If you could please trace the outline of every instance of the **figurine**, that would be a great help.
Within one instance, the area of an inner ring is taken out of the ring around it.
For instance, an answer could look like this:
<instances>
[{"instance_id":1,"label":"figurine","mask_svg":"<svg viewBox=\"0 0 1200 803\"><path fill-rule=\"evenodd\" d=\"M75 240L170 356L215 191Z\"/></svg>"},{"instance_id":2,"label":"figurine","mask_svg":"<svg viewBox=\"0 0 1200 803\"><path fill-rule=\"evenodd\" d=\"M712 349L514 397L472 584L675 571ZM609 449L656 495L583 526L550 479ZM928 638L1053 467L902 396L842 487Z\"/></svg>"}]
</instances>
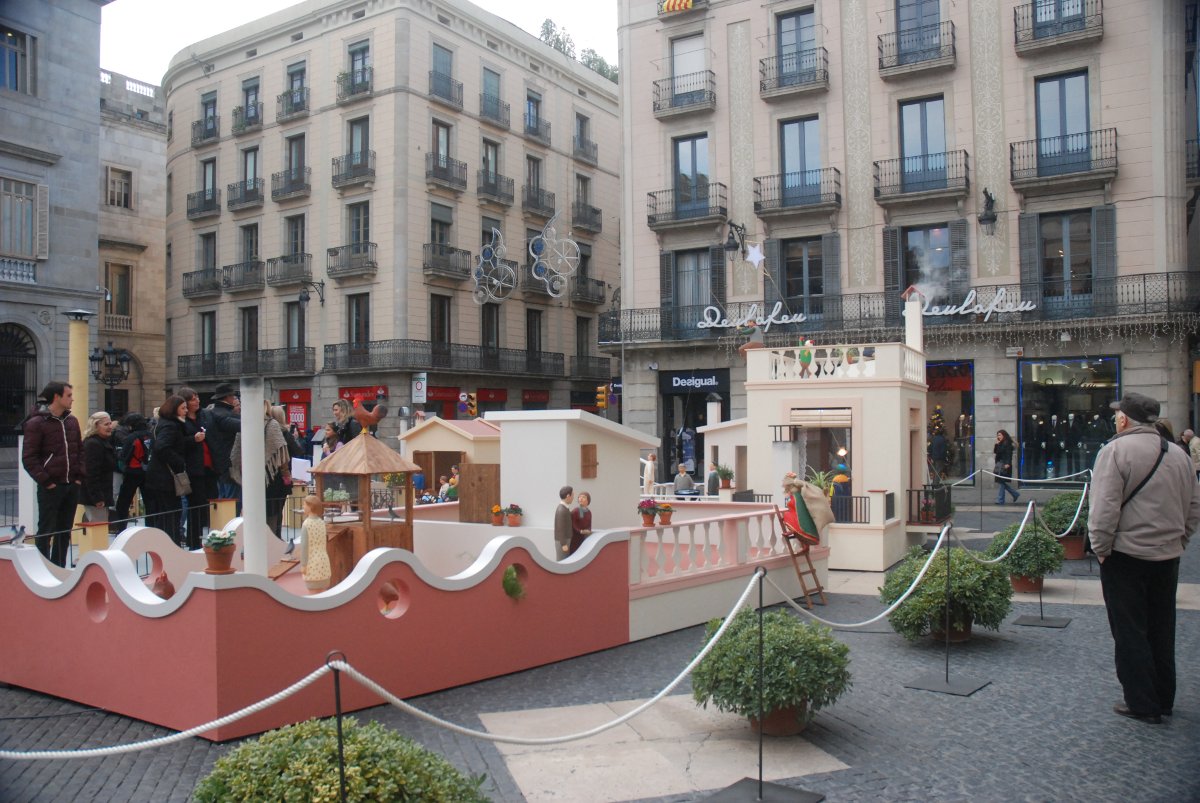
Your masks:
<instances>
[{"instance_id":1,"label":"figurine","mask_svg":"<svg viewBox=\"0 0 1200 803\"><path fill-rule=\"evenodd\" d=\"M318 496L310 494L303 499L303 506L306 517L302 524L301 553L301 569L307 588L316 591L323 590L329 587L331 578L331 568L326 546L326 525L322 515L323 505Z\"/></svg>"}]
</instances>

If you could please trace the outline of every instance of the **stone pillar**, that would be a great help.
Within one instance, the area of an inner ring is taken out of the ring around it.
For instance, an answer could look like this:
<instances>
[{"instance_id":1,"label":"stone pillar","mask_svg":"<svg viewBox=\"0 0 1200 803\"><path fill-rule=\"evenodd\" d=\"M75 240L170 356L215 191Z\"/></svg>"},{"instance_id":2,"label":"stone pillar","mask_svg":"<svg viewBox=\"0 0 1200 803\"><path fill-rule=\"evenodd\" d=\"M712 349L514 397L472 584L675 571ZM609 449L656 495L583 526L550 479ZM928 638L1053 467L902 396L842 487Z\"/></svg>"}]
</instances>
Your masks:
<instances>
[{"instance_id":1,"label":"stone pillar","mask_svg":"<svg viewBox=\"0 0 1200 803\"><path fill-rule=\"evenodd\" d=\"M267 537L268 530L265 519L265 497L266 487L263 410L264 396L262 379L258 377L242 377L240 384L242 415L241 442L242 468L243 532L244 568L246 572L265 576L268 570Z\"/></svg>"}]
</instances>

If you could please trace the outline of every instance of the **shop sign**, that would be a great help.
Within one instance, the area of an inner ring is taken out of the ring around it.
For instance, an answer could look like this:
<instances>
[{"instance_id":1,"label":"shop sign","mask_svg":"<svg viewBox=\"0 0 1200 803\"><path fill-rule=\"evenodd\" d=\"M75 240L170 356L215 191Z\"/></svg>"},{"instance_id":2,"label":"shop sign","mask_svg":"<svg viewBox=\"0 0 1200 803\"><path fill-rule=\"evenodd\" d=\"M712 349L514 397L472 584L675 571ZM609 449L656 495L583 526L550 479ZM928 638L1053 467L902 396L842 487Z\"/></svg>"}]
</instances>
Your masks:
<instances>
[{"instance_id":1,"label":"shop sign","mask_svg":"<svg viewBox=\"0 0 1200 803\"><path fill-rule=\"evenodd\" d=\"M363 401L376 399L377 397L388 398L388 386L378 386L340 387L338 393L339 398L349 401L356 399Z\"/></svg>"},{"instance_id":2,"label":"shop sign","mask_svg":"<svg viewBox=\"0 0 1200 803\"><path fill-rule=\"evenodd\" d=\"M427 375L424 371L419 373L414 373L412 377L412 402L415 404L423 404L427 402L427 392L428 388Z\"/></svg>"},{"instance_id":3,"label":"shop sign","mask_svg":"<svg viewBox=\"0 0 1200 803\"><path fill-rule=\"evenodd\" d=\"M549 394L548 390L522 390L522 403L549 403Z\"/></svg>"},{"instance_id":4,"label":"shop sign","mask_svg":"<svg viewBox=\"0 0 1200 803\"><path fill-rule=\"evenodd\" d=\"M508 398L507 389L476 388L477 402L506 402Z\"/></svg>"},{"instance_id":5,"label":"shop sign","mask_svg":"<svg viewBox=\"0 0 1200 803\"><path fill-rule=\"evenodd\" d=\"M752 303L744 316L731 320L725 317L720 309L714 306L707 306L703 313L703 319L697 323L697 328L701 329L718 328L744 328L750 320L755 320L765 333L772 324L780 324L801 323L807 320L803 313L788 314L783 312L783 302L777 300L769 315L764 315L760 313L758 302Z\"/></svg>"},{"instance_id":6,"label":"shop sign","mask_svg":"<svg viewBox=\"0 0 1200 803\"><path fill-rule=\"evenodd\" d=\"M970 315L984 315L984 322L988 322L992 314L1029 312L1038 308L1033 301L1011 299L1005 287L999 287L991 302L985 305L977 301L976 289L971 289L962 303L958 305L936 306L926 298L923 309L923 316Z\"/></svg>"},{"instance_id":7,"label":"shop sign","mask_svg":"<svg viewBox=\"0 0 1200 803\"><path fill-rule=\"evenodd\" d=\"M308 427L307 418L307 407L303 404L297 404L287 403L285 406L289 424L293 424L297 425L301 432L307 432Z\"/></svg>"},{"instance_id":8,"label":"shop sign","mask_svg":"<svg viewBox=\"0 0 1200 803\"><path fill-rule=\"evenodd\" d=\"M664 394L676 394L722 392L728 392L729 384L728 369L710 369L706 370L665 372L659 372L660 392Z\"/></svg>"},{"instance_id":9,"label":"shop sign","mask_svg":"<svg viewBox=\"0 0 1200 803\"><path fill-rule=\"evenodd\" d=\"M458 400L460 391L458 387L429 386L427 389L427 400L430 401L454 402Z\"/></svg>"}]
</instances>

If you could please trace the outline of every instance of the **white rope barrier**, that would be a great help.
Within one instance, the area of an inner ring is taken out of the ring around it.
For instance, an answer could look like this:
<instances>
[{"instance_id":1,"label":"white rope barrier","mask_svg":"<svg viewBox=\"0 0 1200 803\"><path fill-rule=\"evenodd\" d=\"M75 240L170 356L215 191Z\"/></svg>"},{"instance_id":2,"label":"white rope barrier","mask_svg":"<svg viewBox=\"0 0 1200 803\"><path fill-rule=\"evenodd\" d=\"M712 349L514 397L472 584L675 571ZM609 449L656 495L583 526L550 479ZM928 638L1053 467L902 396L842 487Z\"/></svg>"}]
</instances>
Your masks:
<instances>
[{"instance_id":1,"label":"white rope barrier","mask_svg":"<svg viewBox=\"0 0 1200 803\"><path fill-rule=\"evenodd\" d=\"M1080 499L1073 517L1065 532L1055 534L1051 531L1056 539L1060 540L1070 534L1078 521L1084 505L1087 500L1089 483L1085 483L1081 491ZM1037 522L1049 532L1050 528L1046 526L1040 515L1035 513Z\"/></svg>"},{"instance_id":2,"label":"white rope barrier","mask_svg":"<svg viewBox=\"0 0 1200 803\"><path fill-rule=\"evenodd\" d=\"M973 478L981 472L981 470L976 470L967 476L955 482L950 484L950 487L955 487L973 480Z\"/></svg>"},{"instance_id":3,"label":"white rope barrier","mask_svg":"<svg viewBox=\"0 0 1200 803\"><path fill-rule=\"evenodd\" d=\"M1022 484L1059 483L1072 478L1092 474L1092 469L1085 469L1082 471L1059 477L1043 479L1029 479L1017 477L998 475L991 471L984 469L980 469L977 473L989 475L995 478L1000 478L1007 482L1018 482ZM1085 483L1091 481L1086 479Z\"/></svg>"},{"instance_id":4,"label":"white rope barrier","mask_svg":"<svg viewBox=\"0 0 1200 803\"><path fill-rule=\"evenodd\" d=\"M1000 562L1009 555L1019 541L1024 532L1026 527L1035 508L1035 503L1031 500L1027 505L1026 511L1019 528L1006 550L998 557L991 559L986 559L978 557L973 550L966 548L958 536L952 534L962 547L968 556L977 562L985 565L992 564L996 564Z\"/></svg>"}]
</instances>

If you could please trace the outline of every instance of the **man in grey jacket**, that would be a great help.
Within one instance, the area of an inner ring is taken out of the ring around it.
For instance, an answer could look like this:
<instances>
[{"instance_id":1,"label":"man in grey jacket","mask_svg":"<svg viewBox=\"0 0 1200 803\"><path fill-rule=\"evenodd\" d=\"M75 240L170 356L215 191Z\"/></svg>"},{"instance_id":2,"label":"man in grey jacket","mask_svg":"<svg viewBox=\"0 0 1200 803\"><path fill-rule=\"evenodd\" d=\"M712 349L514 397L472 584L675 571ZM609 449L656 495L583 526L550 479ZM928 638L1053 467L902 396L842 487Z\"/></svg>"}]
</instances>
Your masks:
<instances>
[{"instance_id":1,"label":"man in grey jacket","mask_svg":"<svg viewBox=\"0 0 1200 803\"><path fill-rule=\"evenodd\" d=\"M1100 564L1102 588L1114 643L1117 676L1124 692L1124 700L1114 706L1115 714L1158 725L1162 716L1172 714L1176 685L1174 650L1179 559L1193 531L1200 525L1200 493L1190 459L1180 450L1170 448L1153 427L1161 409L1157 400L1139 393L1129 393L1111 406L1116 410L1116 435L1098 452L1089 500L1089 537Z\"/></svg>"}]
</instances>

